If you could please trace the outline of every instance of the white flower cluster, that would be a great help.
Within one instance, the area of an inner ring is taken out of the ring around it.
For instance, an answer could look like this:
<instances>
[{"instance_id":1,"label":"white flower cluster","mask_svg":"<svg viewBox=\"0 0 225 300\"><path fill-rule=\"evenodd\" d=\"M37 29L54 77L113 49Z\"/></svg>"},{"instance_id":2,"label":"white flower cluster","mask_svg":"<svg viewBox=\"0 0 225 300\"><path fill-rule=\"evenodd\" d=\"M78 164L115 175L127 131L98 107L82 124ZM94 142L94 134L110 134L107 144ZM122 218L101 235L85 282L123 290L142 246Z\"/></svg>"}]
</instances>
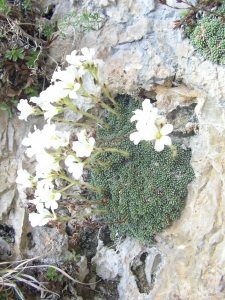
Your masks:
<instances>
[{"instance_id":1,"label":"white flower cluster","mask_svg":"<svg viewBox=\"0 0 225 300\"><path fill-rule=\"evenodd\" d=\"M69 55L66 56L66 61L71 65L66 68L66 70L62 70L59 68L54 72L51 80L52 84L45 90L40 93L39 97L31 97L29 101L33 103L34 107L30 105L27 100L21 99L17 107L21 113L19 119L27 121L27 117L30 115L35 115L44 114L45 120L49 120L56 115L62 113L66 109L70 108L74 108L70 99L77 99L77 93L81 86L82 80L83 75L88 71L90 73L97 72L97 66L101 64L101 60L94 60L93 57L95 53L94 49L82 48L81 51L83 55L76 55L77 51L75 50ZM65 103L67 106L65 109Z\"/></svg>"},{"instance_id":2,"label":"white flower cluster","mask_svg":"<svg viewBox=\"0 0 225 300\"><path fill-rule=\"evenodd\" d=\"M56 219L56 216L53 211L58 208L58 202L62 195L61 190L54 189L54 180L57 178L65 179L74 185L80 180L82 175L85 164L85 158L89 157L92 153L95 141L93 137L87 137L86 129L77 134L78 140L70 143L70 134L67 132L56 131L55 124L46 124L42 130L37 129L32 133L30 132L27 137L23 139L22 144L27 146L26 153L28 157L36 156L37 163L34 176L23 169L18 169L16 181L19 189L25 189L30 188L35 189L34 195L34 199L28 201L36 205L38 213L33 212L28 215L32 226L45 225L50 220ZM64 169L66 165L68 171L75 179L75 181L66 176ZM52 213L51 213L46 209L51 209Z\"/></svg>"},{"instance_id":3,"label":"white flower cluster","mask_svg":"<svg viewBox=\"0 0 225 300\"><path fill-rule=\"evenodd\" d=\"M171 138L167 135L173 131L173 125L167 123L165 117L158 115L158 109L151 104L149 99L145 99L142 103L143 110L138 109L134 111L135 115L131 118L130 122L137 121L136 126L137 132L131 133L130 135L130 139L136 146L141 140L148 141L155 141L155 150L159 152L163 150L165 145L171 146L172 144Z\"/></svg>"}]
</instances>

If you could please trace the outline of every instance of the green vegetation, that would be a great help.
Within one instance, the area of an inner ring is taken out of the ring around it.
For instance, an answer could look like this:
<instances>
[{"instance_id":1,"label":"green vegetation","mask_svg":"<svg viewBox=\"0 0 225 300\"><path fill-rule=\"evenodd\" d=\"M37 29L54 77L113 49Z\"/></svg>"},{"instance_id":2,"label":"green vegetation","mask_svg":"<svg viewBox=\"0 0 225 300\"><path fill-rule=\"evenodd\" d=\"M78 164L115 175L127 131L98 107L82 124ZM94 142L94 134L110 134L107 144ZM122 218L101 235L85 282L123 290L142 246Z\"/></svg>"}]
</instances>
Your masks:
<instances>
[{"instance_id":1,"label":"green vegetation","mask_svg":"<svg viewBox=\"0 0 225 300\"><path fill-rule=\"evenodd\" d=\"M107 208L108 212L104 214L104 218L107 222L112 223L111 228L112 239L118 234L120 236L126 235L138 238L141 242L153 242L155 234L160 232L165 228L170 225L172 221L179 218L185 203L184 199L187 194L187 184L194 178L194 173L190 163L191 151L183 149L177 145L178 155L174 160L172 157L172 152L168 147L161 152L155 152L153 144L142 141L136 147L129 139L129 134L135 131L135 124L129 121L133 114L132 112L141 106L140 102L128 96L119 96L117 100L119 104L122 108L119 112L122 117L120 121L110 113L105 121L110 125L110 129L103 129L99 130L96 138L100 147L113 147L130 152L129 158L123 156L118 153L111 153L105 152L99 155L99 160L103 162L109 162L111 167L102 167L97 171L92 171L90 175L91 183L103 191L104 197L108 199L108 206L103 205L99 208ZM103 195L95 195L97 199Z\"/></svg>"},{"instance_id":2,"label":"green vegetation","mask_svg":"<svg viewBox=\"0 0 225 300\"><path fill-rule=\"evenodd\" d=\"M48 268L46 275L47 279L50 281L62 281L63 275L57 272L57 270L53 268Z\"/></svg>"},{"instance_id":3,"label":"green vegetation","mask_svg":"<svg viewBox=\"0 0 225 300\"><path fill-rule=\"evenodd\" d=\"M95 31L99 29L102 21L102 19L97 11L92 13L90 12L83 12L83 13L79 15L75 12L73 12L65 15L62 21L58 25L59 30L62 36L66 36L65 32L69 26L73 28L74 32L78 31L82 32L83 31L88 31L92 30Z\"/></svg>"},{"instance_id":4,"label":"green vegetation","mask_svg":"<svg viewBox=\"0 0 225 300\"><path fill-rule=\"evenodd\" d=\"M74 249L72 252L73 256L65 257L65 260L68 261L73 261L73 260L77 262L79 262L81 258L81 255L76 253L76 252Z\"/></svg>"},{"instance_id":5,"label":"green vegetation","mask_svg":"<svg viewBox=\"0 0 225 300\"><path fill-rule=\"evenodd\" d=\"M185 30L190 39L191 42L198 52L202 54L204 58L208 59L217 64L225 64L225 23L223 18L216 15L210 14L201 18L198 22L191 26L187 26ZM215 12L225 17L225 1Z\"/></svg>"},{"instance_id":6,"label":"green vegetation","mask_svg":"<svg viewBox=\"0 0 225 300\"><path fill-rule=\"evenodd\" d=\"M0 0L0 13L3 13L7 15L10 11L11 9L7 4L7 0Z\"/></svg>"},{"instance_id":7,"label":"green vegetation","mask_svg":"<svg viewBox=\"0 0 225 300\"><path fill-rule=\"evenodd\" d=\"M10 50L9 49L6 51L6 55L5 55L7 59L15 61L17 61L18 58L22 59L24 58L23 51L24 53L24 49L22 48L18 49L14 49Z\"/></svg>"}]
</instances>

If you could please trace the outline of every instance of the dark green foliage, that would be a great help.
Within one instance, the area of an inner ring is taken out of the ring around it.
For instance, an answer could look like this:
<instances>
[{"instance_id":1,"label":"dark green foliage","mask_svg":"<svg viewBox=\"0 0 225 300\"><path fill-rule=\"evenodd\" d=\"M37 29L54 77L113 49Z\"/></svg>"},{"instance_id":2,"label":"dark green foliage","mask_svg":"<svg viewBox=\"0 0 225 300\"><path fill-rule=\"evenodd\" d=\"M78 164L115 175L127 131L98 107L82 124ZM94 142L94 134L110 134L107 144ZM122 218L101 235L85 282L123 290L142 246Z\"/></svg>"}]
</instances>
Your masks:
<instances>
[{"instance_id":1,"label":"dark green foliage","mask_svg":"<svg viewBox=\"0 0 225 300\"><path fill-rule=\"evenodd\" d=\"M203 55L204 58L208 59L217 64L225 64L225 18L215 15L210 14L201 18L198 22L191 26L186 26L186 32L189 37L192 44L197 50L199 52ZM225 1L223 1L223 4L214 12L225 17Z\"/></svg>"},{"instance_id":2,"label":"dark green foliage","mask_svg":"<svg viewBox=\"0 0 225 300\"><path fill-rule=\"evenodd\" d=\"M178 219L181 211L184 206L184 199L187 194L187 184L194 178L194 173L190 164L191 150L184 150L178 146L178 155L176 159L172 159L172 151L168 148L160 152L156 152L153 145L144 141L135 146L129 139L129 134L135 131L135 122L131 123L130 120L134 110L141 107L140 102L128 96L123 95L117 99L122 108L120 112L123 118L120 120L110 114L106 121L110 125L110 129L100 129L97 135L98 146L105 147L113 147L130 152L130 157L126 158L118 153L113 153L105 152L99 155L99 159L104 162L110 162L112 167L102 167L99 172L93 171L91 175L92 184L103 190L104 196L108 198L109 202L107 207L108 211L104 216L105 220L108 222L120 221L126 219L126 223L111 225L111 233L114 238L116 234L136 237L143 242L152 242L155 234L160 232L166 227L170 225L172 220ZM96 195L96 199L99 199L99 195Z\"/></svg>"}]
</instances>

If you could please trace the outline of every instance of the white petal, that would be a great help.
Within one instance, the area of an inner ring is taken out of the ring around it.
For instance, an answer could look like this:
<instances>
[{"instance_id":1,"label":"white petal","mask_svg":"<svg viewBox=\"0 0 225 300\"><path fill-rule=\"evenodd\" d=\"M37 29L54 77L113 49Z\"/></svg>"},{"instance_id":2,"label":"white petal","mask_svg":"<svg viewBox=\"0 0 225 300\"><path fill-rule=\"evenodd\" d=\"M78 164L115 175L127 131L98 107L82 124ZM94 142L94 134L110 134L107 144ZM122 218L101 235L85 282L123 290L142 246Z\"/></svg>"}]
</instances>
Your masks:
<instances>
[{"instance_id":1,"label":"white petal","mask_svg":"<svg viewBox=\"0 0 225 300\"><path fill-rule=\"evenodd\" d=\"M74 172L73 173L74 178L77 180L80 178L83 172L83 163L77 163L76 171Z\"/></svg>"},{"instance_id":2,"label":"white petal","mask_svg":"<svg viewBox=\"0 0 225 300\"><path fill-rule=\"evenodd\" d=\"M152 123L147 126L145 127L147 127L147 131L148 135L147 136L149 141L156 139L156 134L157 136L158 131L157 127Z\"/></svg>"},{"instance_id":3,"label":"white petal","mask_svg":"<svg viewBox=\"0 0 225 300\"><path fill-rule=\"evenodd\" d=\"M162 136L160 140L162 140L163 144L166 145L171 145L172 144L171 139L169 136Z\"/></svg>"},{"instance_id":4,"label":"white petal","mask_svg":"<svg viewBox=\"0 0 225 300\"><path fill-rule=\"evenodd\" d=\"M135 133L131 133L130 136L130 140L134 142L135 146L136 145L141 141L141 134L138 132L133 132Z\"/></svg>"},{"instance_id":5,"label":"white petal","mask_svg":"<svg viewBox=\"0 0 225 300\"><path fill-rule=\"evenodd\" d=\"M92 137L90 137L88 141L89 145L92 146L95 144L95 139Z\"/></svg>"},{"instance_id":6,"label":"white petal","mask_svg":"<svg viewBox=\"0 0 225 300\"><path fill-rule=\"evenodd\" d=\"M155 149L157 152L161 152L164 148L164 144L162 140L163 139L157 139L155 143Z\"/></svg>"},{"instance_id":7,"label":"white petal","mask_svg":"<svg viewBox=\"0 0 225 300\"><path fill-rule=\"evenodd\" d=\"M153 106L152 105L149 99L145 99L142 103L143 110L146 111L150 112L151 111Z\"/></svg>"},{"instance_id":8,"label":"white petal","mask_svg":"<svg viewBox=\"0 0 225 300\"><path fill-rule=\"evenodd\" d=\"M58 208L58 203L56 201L52 201L51 206L51 210L53 211Z\"/></svg>"},{"instance_id":9,"label":"white petal","mask_svg":"<svg viewBox=\"0 0 225 300\"><path fill-rule=\"evenodd\" d=\"M173 131L173 125L169 124L165 124L167 125L164 125L160 131L161 134L163 135L167 135Z\"/></svg>"}]
</instances>

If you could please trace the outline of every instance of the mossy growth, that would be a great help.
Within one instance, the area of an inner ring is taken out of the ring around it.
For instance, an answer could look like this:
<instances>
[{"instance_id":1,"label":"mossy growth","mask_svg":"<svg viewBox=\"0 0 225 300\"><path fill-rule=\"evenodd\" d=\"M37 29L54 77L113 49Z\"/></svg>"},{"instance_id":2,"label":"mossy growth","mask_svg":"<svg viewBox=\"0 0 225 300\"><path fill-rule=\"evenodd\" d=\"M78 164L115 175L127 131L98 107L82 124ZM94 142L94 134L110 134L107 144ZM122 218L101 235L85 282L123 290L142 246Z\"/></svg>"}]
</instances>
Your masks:
<instances>
[{"instance_id":1,"label":"mossy growth","mask_svg":"<svg viewBox=\"0 0 225 300\"><path fill-rule=\"evenodd\" d=\"M207 15L202 17L199 21L193 25L185 27L185 30L190 39L190 41L197 51L202 54L205 59L208 59L217 64L225 64L225 21L224 23L225 16L225 1L223 1L223 4L213 13L217 13L218 15L212 14ZM220 17L221 14L224 18Z\"/></svg>"},{"instance_id":2,"label":"mossy growth","mask_svg":"<svg viewBox=\"0 0 225 300\"><path fill-rule=\"evenodd\" d=\"M141 107L141 102L126 95L122 95L116 98L122 108L120 112L123 119L119 120L110 113L105 121L110 125L110 129L102 129L98 131L96 139L98 147L108 147L121 149L130 153L129 158L125 157L118 153L113 153L105 152L98 156L102 162L110 162L110 167L100 167L98 171L92 171L90 175L91 183L101 189L104 197L108 199L107 211L104 215L104 219L108 222L116 222L125 221L121 224L114 224L110 225L112 238L125 235L135 237L144 242L153 242L155 234L160 232L166 227L170 225L172 221L180 217L180 213L184 206L187 193L187 184L194 178L194 173L190 163L191 151L183 149L177 145L178 155L174 160L172 157L172 151L167 147L161 152L155 152L153 144L143 141L136 146L129 139L129 134L135 131L135 122L131 123L130 120L134 110ZM96 199L103 196L96 194ZM104 205L100 208L106 208Z\"/></svg>"}]
</instances>

